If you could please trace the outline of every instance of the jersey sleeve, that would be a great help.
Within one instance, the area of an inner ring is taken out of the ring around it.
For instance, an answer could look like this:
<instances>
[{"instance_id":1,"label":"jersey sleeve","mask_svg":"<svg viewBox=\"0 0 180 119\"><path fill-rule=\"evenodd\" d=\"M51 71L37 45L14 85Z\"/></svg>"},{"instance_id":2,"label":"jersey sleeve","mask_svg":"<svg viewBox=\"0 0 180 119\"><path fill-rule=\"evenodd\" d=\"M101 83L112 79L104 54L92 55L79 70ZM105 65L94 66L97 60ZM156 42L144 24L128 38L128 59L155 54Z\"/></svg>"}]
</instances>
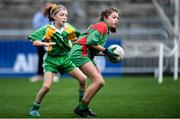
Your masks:
<instances>
[{"instance_id":1,"label":"jersey sleeve","mask_svg":"<svg viewBox=\"0 0 180 119\"><path fill-rule=\"evenodd\" d=\"M79 30L76 29L75 32L75 36L76 34L77 40L79 38L81 34Z\"/></svg>"},{"instance_id":2,"label":"jersey sleeve","mask_svg":"<svg viewBox=\"0 0 180 119\"><path fill-rule=\"evenodd\" d=\"M107 25L103 22L99 22L99 23L92 25L90 29L91 29L88 34L87 40L86 43L88 45L99 45L100 40L102 39L104 35L107 31L108 30Z\"/></svg>"},{"instance_id":3,"label":"jersey sleeve","mask_svg":"<svg viewBox=\"0 0 180 119\"><path fill-rule=\"evenodd\" d=\"M77 39L78 39L81 34L80 31L73 26L70 26L73 28L74 32L75 35Z\"/></svg>"},{"instance_id":4,"label":"jersey sleeve","mask_svg":"<svg viewBox=\"0 0 180 119\"><path fill-rule=\"evenodd\" d=\"M94 30L94 29L90 31L87 38L86 43L88 45L96 45L94 46L99 45L99 40L102 39L102 36L100 32L96 30Z\"/></svg>"},{"instance_id":5,"label":"jersey sleeve","mask_svg":"<svg viewBox=\"0 0 180 119\"><path fill-rule=\"evenodd\" d=\"M31 41L40 40L38 41L43 41L44 39L44 38L46 31L46 27L42 27L38 29L31 33L28 37L29 40Z\"/></svg>"},{"instance_id":6,"label":"jersey sleeve","mask_svg":"<svg viewBox=\"0 0 180 119\"><path fill-rule=\"evenodd\" d=\"M65 30L69 35L68 39L72 41L74 41L78 39L81 34L79 30L78 30L73 26L71 24L67 23L67 28Z\"/></svg>"}]
</instances>

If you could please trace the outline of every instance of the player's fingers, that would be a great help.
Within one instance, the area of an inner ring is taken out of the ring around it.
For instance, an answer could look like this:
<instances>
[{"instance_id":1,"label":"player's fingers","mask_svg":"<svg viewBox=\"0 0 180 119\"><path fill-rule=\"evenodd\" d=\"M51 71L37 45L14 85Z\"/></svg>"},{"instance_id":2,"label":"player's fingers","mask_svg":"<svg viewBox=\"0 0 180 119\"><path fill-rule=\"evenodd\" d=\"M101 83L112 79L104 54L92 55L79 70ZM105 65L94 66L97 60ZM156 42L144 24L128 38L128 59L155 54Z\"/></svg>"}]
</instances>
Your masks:
<instances>
[{"instance_id":1,"label":"player's fingers","mask_svg":"<svg viewBox=\"0 0 180 119\"><path fill-rule=\"evenodd\" d=\"M117 48L115 47L111 49L113 50L111 51L113 51Z\"/></svg>"},{"instance_id":2,"label":"player's fingers","mask_svg":"<svg viewBox=\"0 0 180 119\"><path fill-rule=\"evenodd\" d=\"M50 42L49 45L55 45L57 43L53 42Z\"/></svg>"},{"instance_id":3,"label":"player's fingers","mask_svg":"<svg viewBox=\"0 0 180 119\"><path fill-rule=\"evenodd\" d=\"M113 56L118 57L116 56L120 56L118 54L114 53Z\"/></svg>"}]
</instances>

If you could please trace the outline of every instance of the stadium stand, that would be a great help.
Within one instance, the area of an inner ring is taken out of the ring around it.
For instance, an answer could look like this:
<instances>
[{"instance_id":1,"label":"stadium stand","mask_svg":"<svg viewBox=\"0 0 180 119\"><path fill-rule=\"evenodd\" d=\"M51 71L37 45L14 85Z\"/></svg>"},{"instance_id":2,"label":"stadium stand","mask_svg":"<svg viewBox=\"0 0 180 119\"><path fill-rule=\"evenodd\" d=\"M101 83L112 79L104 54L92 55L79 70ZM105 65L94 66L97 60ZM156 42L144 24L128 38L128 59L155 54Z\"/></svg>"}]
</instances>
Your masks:
<instances>
[{"instance_id":1,"label":"stadium stand","mask_svg":"<svg viewBox=\"0 0 180 119\"><path fill-rule=\"evenodd\" d=\"M102 9L110 6L114 6L120 9L121 13L121 17L120 19L121 23L117 33L110 36L110 38L118 38L122 39L123 47L125 50L124 70L122 70L126 73L153 73L158 65L158 43L162 42L170 47L173 47L172 39L164 27L156 9L152 1L150 0L88 0L84 1L80 0L54 0L54 2L63 4L68 8L70 13L70 17L69 22L75 26L82 31L85 29L96 20L98 20L97 16L99 15ZM0 0L0 18L0 39L26 39L27 35L33 30L32 28L31 21L33 14L39 9L40 5L43 1L41 0L37 1L27 0ZM158 0L158 3L161 5L173 25L174 9L174 4L173 0ZM167 59L166 68L168 72L171 63L171 59Z\"/></svg>"}]
</instances>

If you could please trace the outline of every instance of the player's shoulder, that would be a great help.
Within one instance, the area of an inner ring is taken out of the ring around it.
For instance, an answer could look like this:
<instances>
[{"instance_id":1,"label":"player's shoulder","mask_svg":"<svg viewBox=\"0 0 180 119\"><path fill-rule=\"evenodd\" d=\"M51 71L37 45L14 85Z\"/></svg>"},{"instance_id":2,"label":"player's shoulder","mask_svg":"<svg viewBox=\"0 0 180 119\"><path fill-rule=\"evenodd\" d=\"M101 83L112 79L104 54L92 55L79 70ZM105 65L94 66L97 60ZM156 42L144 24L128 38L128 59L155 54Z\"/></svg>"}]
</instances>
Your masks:
<instances>
[{"instance_id":1,"label":"player's shoulder","mask_svg":"<svg viewBox=\"0 0 180 119\"><path fill-rule=\"evenodd\" d=\"M77 31L78 31L75 27L68 23L66 23L64 27L64 30L69 33L73 33Z\"/></svg>"},{"instance_id":2,"label":"player's shoulder","mask_svg":"<svg viewBox=\"0 0 180 119\"><path fill-rule=\"evenodd\" d=\"M44 26L44 29L49 30L56 30L56 27L52 24L48 24Z\"/></svg>"},{"instance_id":3,"label":"player's shoulder","mask_svg":"<svg viewBox=\"0 0 180 119\"><path fill-rule=\"evenodd\" d=\"M94 27L102 27L106 28L107 26L106 22L101 21L101 22L96 23L95 22Z\"/></svg>"},{"instance_id":4,"label":"player's shoulder","mask_svg":"<svg viewBox=\"0 0 180 119\"><path fill-rule=\"evenodd\" d=\"M41 32L46 31L49 26L47 25L45 25L33 31L34 32Z\"/></svg>"},{"instance_id":5,"label":"player's shoulder","mask_svg":"<svg viewBox=\"0 0 180 119\"><path fill-rule=\"evenodd\" d=\"M65 25L66 26L72 26L70 23L66 22Z\"/></svg>"},{"instance_id":6,"label":"player's shoulder","mask_svg":"<svg viewBox=\"0 0 180 119\"><path fill-rule=\"evenodd\" d=\"M74 26L69 23L65 23L65 29L70 29L74 30L76 28Z\"/></svg>"},{"instance_id":7,"label":"player's shoulder","mask_svg":"<svg viewBox=\"0 0 180 119\"><path fill-rule=\"evenodd\" d=\"M45 34L50 36L55 33L57 32L57 30L54 25L50 24L46 24L48 25L45 25L43 29L44 29L45 33Z\"/></svg>"},{"instance_id":8,"label":"player's shoulder","mask_svg":"<svg viewBox=\"0 0 180 119\"><path fill-rule=\"evenodd\" d=\"M102 35L104 35L108 29L108 27L106 23L104 22L99 22L97 23L93 25L92 24L92 29L98 30Z\"/></svg>"}]
</instances>

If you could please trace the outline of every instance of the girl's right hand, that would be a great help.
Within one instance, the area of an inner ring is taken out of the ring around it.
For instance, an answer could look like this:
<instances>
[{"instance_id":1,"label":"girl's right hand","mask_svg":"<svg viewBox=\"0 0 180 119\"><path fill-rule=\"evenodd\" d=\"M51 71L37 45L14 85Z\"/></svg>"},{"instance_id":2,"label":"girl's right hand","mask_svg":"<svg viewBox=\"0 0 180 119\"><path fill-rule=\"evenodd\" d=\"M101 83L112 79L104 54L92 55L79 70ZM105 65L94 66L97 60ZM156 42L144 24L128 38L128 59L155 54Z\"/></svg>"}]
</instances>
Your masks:
<instances>
[{"instance_id":1,"label":"girl's right hand","mask_svg":"<svg viewBox=\"0 0 180 119\"><path fill-rule=\"evenodd\" d=\"M105 49L104 54L109 57L112 58L110 57L115 57L119 55L115 53L114 54L114 50L117 48L114 48L110 49Z\"/></svg>"},{"instance_id":2,"label":"girl's right hand","mask_svg":"<svg viewBox=\"0 0 180 119\"><path fill-rule=\"evenodd\" d=\"M44 46L47 47L52 46L57 44L54 42L48 42L50 43L44 42Z\"/></svg>"},{"instance_id":3,"label":"girl's right hand","mask_svg":"<svg viewBox=\"0 0 180 119\"><path fill-rule=\"evenodd\" d=\"M33 45L36 46L42 46L47 47L57 44L54 42L48 42L50 43L46 42L44 42L36 40L34 42L33 40Z\"/></svg>"},{"instance_id":4,"label":"girl's right hand","mask_svg":"<svg viewBox=\"0 0 180 119\"><path fill-rule=\"evenodd\" d=\"M48 42L42 42L44 43L44 47L45 51L49 51L50 50L49 47L55 45L56 43L55 42L51 42L47 43Z\"/></svg>"}]
</instances>

